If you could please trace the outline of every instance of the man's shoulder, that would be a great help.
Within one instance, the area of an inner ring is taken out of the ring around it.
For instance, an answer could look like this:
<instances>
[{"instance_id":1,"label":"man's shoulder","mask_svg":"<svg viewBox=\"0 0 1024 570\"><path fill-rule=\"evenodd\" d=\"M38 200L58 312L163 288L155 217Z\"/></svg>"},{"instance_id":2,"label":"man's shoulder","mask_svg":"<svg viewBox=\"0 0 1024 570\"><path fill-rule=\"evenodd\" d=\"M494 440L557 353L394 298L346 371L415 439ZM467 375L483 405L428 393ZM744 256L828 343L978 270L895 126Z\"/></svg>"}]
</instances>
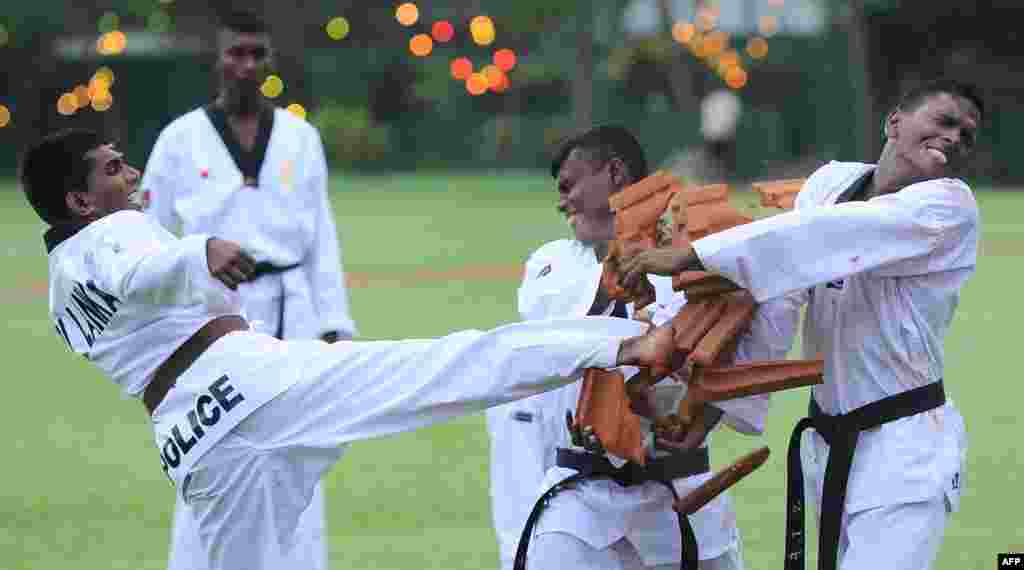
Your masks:
<instances>
[{"instance_id":1,"label":"man's shoulder","mask_svg":"<svg viewBox=\"0 0 1024 570\"><path fill-rule=\"evenodd\" d=\"M275 107L274 112L274 119L275 125L279 125L291 131L296 132L305 137L319 137L319 132L315 126L306 120L285 109L279 107Z\"/></svg>"},{"instance_id":2,"label":"man's shoulder","mask_svg":"<svg viewBox=\"0 0 1024 570\"><path fill-rule=\"evenodd\" d=\"M874 164L855 162L830 161L813 172L808 178L797 197L797 208L826 203L830 196L845 189L860 177L876 167Z\"/></svg>"},{"instance_id":3,"label":"man's shoulder","mask_svg":"<svg viewBox=\"0 0 1024 570\"><path fill-rule=\"evenodd\" d=\"M175 118L162 129L160 134L160 138L179 136L184 133L191 130L208 121L204 107L198 107Z\"/></svg>"}]
</instances>

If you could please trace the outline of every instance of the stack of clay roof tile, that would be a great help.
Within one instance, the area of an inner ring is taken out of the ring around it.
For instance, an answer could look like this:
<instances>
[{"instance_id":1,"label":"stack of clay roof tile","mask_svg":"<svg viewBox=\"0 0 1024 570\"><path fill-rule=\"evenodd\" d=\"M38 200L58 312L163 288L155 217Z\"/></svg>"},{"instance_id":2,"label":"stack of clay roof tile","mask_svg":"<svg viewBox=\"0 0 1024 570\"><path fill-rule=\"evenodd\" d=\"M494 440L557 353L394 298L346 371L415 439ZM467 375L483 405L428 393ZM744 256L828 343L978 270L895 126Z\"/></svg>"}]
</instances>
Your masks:
<instances>
[{"instance_id":1,"label":"stack of clay roof tile","mask_svg":"<svg viewBox=\"0 0 1024 570\"><path fill-rule=\"evenodd\" d=\"M675 416L654 419L660 437L680 436L698 418L706 403L812 385L822 383L822 360L779 360L730 365L736 341L753 320L757 304L751 295L724 277L705 271L689 271L673 276L673 289L686 292L687 304L669 323L674 339L664 360L685 363L689 368L688 389ZM609 202L615 214L616 237L610 246L601 281L612 298L632 302L637 310L654 301L653 287L645 280L637 291L626 291L619 284L618 260L657 246L659 219L671 214L672 247L684 248L697 239L753 220L728 204L729 187L724 184L686 188L668 173L659 171L614 195ZM607 452L643 464L645 455L638 417L629 409L628 388L622 387L621 374L618 382L601 376L620 374L614 371L589 370L585 376L576 415L577 428L591 426ZM754 190L762 195L762 205L790 209L803 180L755 183ZM742 459L730 468L733 480L759 465L768 454L765 449ZM653 384L662 378L643 371L630 382Z\"/></svg>"}]
</instances>

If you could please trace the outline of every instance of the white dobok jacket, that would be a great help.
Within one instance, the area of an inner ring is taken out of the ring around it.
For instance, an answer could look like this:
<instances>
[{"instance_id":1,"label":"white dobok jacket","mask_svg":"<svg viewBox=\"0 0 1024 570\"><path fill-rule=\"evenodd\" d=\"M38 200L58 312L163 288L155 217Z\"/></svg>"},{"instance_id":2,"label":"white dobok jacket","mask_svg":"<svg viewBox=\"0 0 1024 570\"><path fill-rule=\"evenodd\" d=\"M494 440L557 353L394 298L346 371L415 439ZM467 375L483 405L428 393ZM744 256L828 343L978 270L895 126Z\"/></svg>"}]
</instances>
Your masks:
<instances>
[{"instance_id":1,"label":"white dobok jacket","mask_svg":"<svg viewBox=\"0 0 1024 570\"><path fill-rule=\"evenodd\" d=\"M572 446L565 424L566 410L575 412L580 382L553 391L488 411L488 423L492 439L492 497L503 560L513 555L522 529L534 502L544 490L574 472L555 466L556 448ZM609 480L595 480L559 494L539 519L536 532L563 531L578 537L596 548L604 548L625 536L635 545L647 565L673 563L681 559L678 525L668 490L656 482L626 489ZM592 248L574 240L559 240L545 244L528 258L518 297L519 312L525 321L587 314L597 294L602 267ZM716 558L737 542L735 515L729 497L723 494L691 518L703 559ZM771 311L761 310L752 331L744 336L739 351L740 360L785 358L793 331L772 331ZM756 434L762 432L769 402L767 397L751 397L715 404L726 412L722 419L741 432ZM685 303L685 296L673 292L670 278L649 276L658 296L652 312L655 325L668 321ZM685 385L668 379L656 386L661 414L674 407L685 392ZM684 494L711 477L707 474L674 481L678 493ZM621 464L623 460L609 456L614 463ZM636 370L626 368L627 377ZM784 319L785 326L796 326Z\"/></svg>"},{"instance_id":2,"label":"white dobok jacket","mask_svg":"<svg viewBox=\"0 0 1024 570\"><path fill-rule=\"evenodd\" d=\"M161 132L145 169L142 185L150 203L148 210L162 225L180 236L202 233L237 242L258 261L267 261L279 266L301 263L295 270L264 276L241 287L247 314L255 324L277 322L279 299L283 293L286 300L283 331L286 338L315 338L330 330L351 336L357 331L350 315L337 231L327 193L328 175L322 144L318 132L308 123L286 111L274 109L273 123L256 186L247 183L206 111L202 107L177 118Z\"/></svg>"},{"instance_id":3,"label":"white dobok jacket","mask_svg":"<svg viewBox=\"0 0 1024 570\"><path fill-rule=\"evenodd\" d=\"M944 359L943 342L957 306L960 289L975 271L980 217L971 189L959 179L936 179L913 184L897 192L862 201L836 204L837 199L876 167L869 164L831 162L813 173L797 197L795 210L700 239L692 244L705 267L735 281L762 301L795 292L808 305L802 340L807 357L823 353L826 364L824 385L814 387L814 397L825 414L846 413L865 404L943 379ZM962 418L951 400L943 407L886 424L860 434L849 480L846 508L851 513L884 505L947 498L956 510L962 485L961 465L967 449ZM828 447L819 436L808 434L812 455L805 454L805 470L823 469Z\"/></svg>"}]
</instances>

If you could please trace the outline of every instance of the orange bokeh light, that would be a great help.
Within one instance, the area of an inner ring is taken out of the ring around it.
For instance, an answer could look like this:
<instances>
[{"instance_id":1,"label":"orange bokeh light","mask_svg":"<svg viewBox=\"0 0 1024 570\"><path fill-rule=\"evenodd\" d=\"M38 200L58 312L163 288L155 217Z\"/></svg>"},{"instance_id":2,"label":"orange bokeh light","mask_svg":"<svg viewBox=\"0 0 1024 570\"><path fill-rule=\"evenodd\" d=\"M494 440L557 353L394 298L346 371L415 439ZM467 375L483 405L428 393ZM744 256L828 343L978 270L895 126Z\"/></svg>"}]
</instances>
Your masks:
<instances>
[{"instance_id":1,"label":"orange bokeh light","mask_svg":"<svg viewBox=\"0 0 1024 570\"><path fill-rule=\"evenodd\" d=\"M505 74L500 68L495 65L486 65L481 71L487 82L488 88L493 89L503 83L503 78Z\"/></svg>"},{"instance_id":2,"label":"orange bokeh light","mask_svg":"<svg viewBox=\"0 0 1024 570\"><path fill-rule=\"evenodd\" d=\"M739 66L733 66L725 73L725 81L728 86L733 89L739 89L746 85L748 78L747 72Z\"/></svg>"},{"instance_id":3,"label":"orange bokeh light","mask_svg":"<svg viewBox=\"0 0 1024 570\"><path fill-rule=\"evenodd\" d=\"M420 57L424 57L430 54L433 48L433 41L429 35L425 34L417 34L410 39L409 46L410 51L415 55Z\"/></svg>"},{"instance_id":4,"label":"orange bokeh light","mask_svg":"<svg viewBox=\"0 0 1024 570\"><path fill-rule=\"evenodd\" d=\"M62 115L71 115L78 109L76 97L70 93L63 93L57 101L57 111Z\"/></svg>"},{"instance_id":5,"label":"orange bokeh light","mask_svg":"<svg viewBox=\"0 0 1024 570\"><path fill-rule=\"evenodd\" d=\"M466 89L472 96L480 95L486 92L488 88L488 82L486 77L481 73L472 73L466 80Z\"/></svg>"},{"instance_id":6,"label":"orange bokeh light","mask_svg":"<svg viewBox=\"0 0 1024 570\"><path fill-rule=\"evenodd\" d=\"M454 36L454 27L447 21L442 20L434 23L431 28L431 34L434 40L441 43L445 43L451 40Z\"/></svg>"},{"instance_id":7,"label":"orange bokeh light","mask_svg":"<svg viewBox=\"0 0 1024 570\"><path fill-rule=\"evenodd\" d=\"M752 59L761 59L767 56L768 52L768 43L764 38L758 37L753 37L747 42L746 50Z\"/></svg>"},{"instance_id":8,"label":"orange bokeh light","mask_svg":"<svg viewBox=\"0 0 1024 570\"><path fill-rule=\"evenodd\" d=\"M496 51L493 56L494 64L502 71L507 72L514 68L517 62L516 56L513 50L507 48L503 48Z\"/></svg>"},{"instance_id":9,"label":"orange bokeh light","mask_svg":"<svg viewBox=\"0 0 1024 570\"><path fill-rule=\"evenodd\" d=\"M675 23L672 28L672 37L679 43L685 44L690 42L694 37L696 33L696 26L692 23L680 20Z\"/></svg>"},{"instance_id":10,"label":"orange bokeh light","mask_svg":"<svg viewBox=\"0 0 1024 570\"><path fill-rule=\"evenodd\" d=\"M724 66L729 67L735 66L740 64L740 57L738 52L734 49L730 49L721 54L719 58L720 64Z\"/></svg>"},{"instance_id":11,"label":"orange bokeh light","mask_svg":"<svg viewBox=\"0 0 1024 570\"><path fill-rule=\"evenodd\" d=\"M496 93L502 93L508 90L511 86L510 81L507 74L502 73L501 77L501 81L498 85L490 87L491 90Z\"/></svg>"},{"instance_id":12,"label":"orange bokeh light","mask_svg":"<svg viewBox=\"0 0 1024 570\"><path fill-rule=\"evenodd\" d=\"M464 81L473 73L473 64L467 57L459 57L451 61L450 68L451 75L455 80Z\"/></svg>"},{"instance_id":13,"label":"orange bokeh light","mask_svg":"<svg viewBox=\"0 0 1024 570\"><path fill-rule=\"evenodd\" d=\"M729 37L725 32L717 31L708 35L705 42L705 47L708 55L715 56L719 55L728 47Z\"/></svg>"},{"instance_id":14,"label":"orange bokeh light","mask_svg":"<svg viewBox=\"0 0 1024 570\"><path fill-rule=\"evenodd\" d=\"M396 10L395 17L400 24L404 26L413 26L419 19L419 10L415 3L407 2L398 6Z\"/></svg>"}]
</instances>

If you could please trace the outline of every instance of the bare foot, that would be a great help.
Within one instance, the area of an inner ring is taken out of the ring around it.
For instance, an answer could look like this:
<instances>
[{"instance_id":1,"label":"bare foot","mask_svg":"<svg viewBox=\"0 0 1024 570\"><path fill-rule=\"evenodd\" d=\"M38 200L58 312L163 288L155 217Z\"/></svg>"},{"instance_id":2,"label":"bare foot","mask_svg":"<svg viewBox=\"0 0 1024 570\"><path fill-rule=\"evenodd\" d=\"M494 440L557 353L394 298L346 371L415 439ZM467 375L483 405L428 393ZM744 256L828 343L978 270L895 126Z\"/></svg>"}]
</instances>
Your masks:
<instances>
[{"instance_id":1,"label":"bare foot","mask_svg":"<svg viewBox=\"0 0 1024 570\"><path fill-rule=\"evenodd\" d=\"M650 375L657 381L685 364L686 354L675 350L674 331L670 323L653 329L644 335L630 338L623 341L620 346L618 360L618 365L631 365L648 368Z\"/></svg>"}]
</instances>

